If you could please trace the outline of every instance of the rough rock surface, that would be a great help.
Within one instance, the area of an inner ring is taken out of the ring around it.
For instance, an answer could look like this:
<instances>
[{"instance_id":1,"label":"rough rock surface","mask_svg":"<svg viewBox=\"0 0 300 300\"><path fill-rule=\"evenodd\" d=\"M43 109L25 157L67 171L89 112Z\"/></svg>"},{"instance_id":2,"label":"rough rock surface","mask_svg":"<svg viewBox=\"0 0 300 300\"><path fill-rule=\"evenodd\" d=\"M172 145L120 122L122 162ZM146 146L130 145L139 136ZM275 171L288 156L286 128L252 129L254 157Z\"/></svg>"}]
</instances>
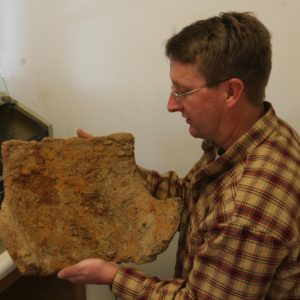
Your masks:
<instances>
[{"instance_id":1,"label":"rough rock surface","mask_svg":"<svg viewBox=\"0 0 300 300\"><path fill-rule=\"evenodd\" d=\"M134 154L134 137L130 134L119 133L108 136L85 139L80 138L60 139L46 139L41 142L5 141L2 146L5 196L0 213L0 236L12 258L23 275L47 275L56 272L64 267L89 257L97 257L118 262L133 262L139 264L154 260L157 254L165 250L179 225L181 205L179 198L159 200L152 197L149 193L135 163Z\"/></svg>"}]
</instances>

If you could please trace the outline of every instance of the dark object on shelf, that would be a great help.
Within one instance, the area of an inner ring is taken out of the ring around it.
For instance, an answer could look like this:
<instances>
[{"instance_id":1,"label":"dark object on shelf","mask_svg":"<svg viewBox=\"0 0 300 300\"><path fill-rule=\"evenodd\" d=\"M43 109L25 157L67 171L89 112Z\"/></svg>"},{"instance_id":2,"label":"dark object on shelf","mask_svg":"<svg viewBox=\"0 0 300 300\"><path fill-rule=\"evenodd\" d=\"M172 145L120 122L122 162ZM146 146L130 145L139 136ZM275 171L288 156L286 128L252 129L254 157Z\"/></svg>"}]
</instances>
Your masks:
<instances>
[{"instance_id":1,"label":"dark object on shelf","mask_svg":"<svg viewBox=\"0 0 300 300\"><path fill-rule=\"evenodd\" d=\"M52 136L52 126L46 121L19 102L15 100L8 96L6 92L0 91L0 147L4 141L13 139L31 141L29 140L34 140L39 141L45 137ZM3 171L2 160L0 151L0 204L4 197L3 176L2 178Z\"/></svg>"}]
</instances>

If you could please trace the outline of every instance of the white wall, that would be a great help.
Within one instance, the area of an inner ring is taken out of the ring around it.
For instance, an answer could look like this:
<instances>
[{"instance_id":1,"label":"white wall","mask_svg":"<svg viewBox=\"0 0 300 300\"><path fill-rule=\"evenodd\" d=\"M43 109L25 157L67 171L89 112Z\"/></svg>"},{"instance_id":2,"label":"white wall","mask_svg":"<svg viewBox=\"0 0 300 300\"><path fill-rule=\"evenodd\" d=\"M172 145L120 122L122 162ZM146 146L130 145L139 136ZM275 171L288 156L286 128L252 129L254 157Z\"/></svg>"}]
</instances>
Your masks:
<instances>
[{"instance_id":1,"label":"white wall","mask_svg":"<svg viewBox=\"0 0 300 300\"><path fill-rule=\"evenodd\" d=\"M273 34L273 70L267 92L267 99L271 101L281 116L300 131L298 72L300 68L299 57L300 50L299 33L299 21L300 0L184 0L53 0L49 1L33 0L0 0L0 67L12 96L53 123L55 137L66 137L75 135L76 129L81 127L96 135L104 135L119 131L133 132L136 139L136 160L141 165L163 171L170 169L177 170L180 175L184 175L201 154L200 141L190 138L187 127L179 115L169 114L166 109L166 104L169 93L168 62L164 55L164 43L169 36L194 20L211 16L223 11L233 10L242 11L253 11L267 26ZM144 267L147 271L163 277L169 277L172 273L176 242L173 242L169 251L160 256L157 262ZM87 289L89 300L98 299L113 299L106 288L91 286Z\"/></svg>"}]
</instances>

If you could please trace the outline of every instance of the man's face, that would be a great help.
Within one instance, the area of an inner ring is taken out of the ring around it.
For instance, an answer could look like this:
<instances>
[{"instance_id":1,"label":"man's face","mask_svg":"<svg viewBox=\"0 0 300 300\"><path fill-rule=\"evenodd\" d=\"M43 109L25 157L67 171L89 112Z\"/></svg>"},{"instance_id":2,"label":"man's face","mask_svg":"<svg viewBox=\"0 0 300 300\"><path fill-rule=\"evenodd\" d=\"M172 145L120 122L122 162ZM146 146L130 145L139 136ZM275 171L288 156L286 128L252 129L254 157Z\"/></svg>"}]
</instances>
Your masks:
<instances>
[{"instance_id":1,"label":"man's face","mask_svg":"<svg viewBox=\"0 0 300 300\"><path fill-rule=\"evenodd\" d=\"M198 138L208 139L216 141L222 129L221 127L224 111L225 103L225 92L220 85L213 87L204 87L207 83L197 70L197 67L193 64L183 63L176 61L170 61L170 76L173 87L173 91L179 94L203 87L199 90L181 97L176 98L171 92L167 107L170 112L181 112L182 116L186 121L189 126L189 131L192 136Z\"/></svg>"}]
</instances>

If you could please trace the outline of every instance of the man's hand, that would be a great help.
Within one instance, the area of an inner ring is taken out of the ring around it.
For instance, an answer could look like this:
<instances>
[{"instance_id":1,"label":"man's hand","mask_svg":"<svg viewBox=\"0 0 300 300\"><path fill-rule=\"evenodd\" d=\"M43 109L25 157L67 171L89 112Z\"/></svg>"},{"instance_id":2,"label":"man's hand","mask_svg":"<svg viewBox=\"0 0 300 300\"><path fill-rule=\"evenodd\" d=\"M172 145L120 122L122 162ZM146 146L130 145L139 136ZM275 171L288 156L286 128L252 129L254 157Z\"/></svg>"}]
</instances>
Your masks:
<instances>
[{"instance_id":1,"label":"man's hand","mask_svg":"<svg viewBox=\"0 0 300 300\"><path fill-rule=\"evenodd\" d=\"M77 133L78 137L85 138L91 138L94 136L89 133L84 131L85 130L79 129L78 128Z\"/></svg>"},{"instance_id":2,"label":"man's hand","mask_svg":"<svg viewBox=\"0 0 300 300\"><path fill-rule=\"evenodd\" d=\"M57 274L58 278L67 280L73 283L86 284L112 284L114 278L116 274L120 267L115 263L111 262L107 262L101 259L86 259L74 265L67 267L62 270Z\"/></svg>"}]
</instances>

